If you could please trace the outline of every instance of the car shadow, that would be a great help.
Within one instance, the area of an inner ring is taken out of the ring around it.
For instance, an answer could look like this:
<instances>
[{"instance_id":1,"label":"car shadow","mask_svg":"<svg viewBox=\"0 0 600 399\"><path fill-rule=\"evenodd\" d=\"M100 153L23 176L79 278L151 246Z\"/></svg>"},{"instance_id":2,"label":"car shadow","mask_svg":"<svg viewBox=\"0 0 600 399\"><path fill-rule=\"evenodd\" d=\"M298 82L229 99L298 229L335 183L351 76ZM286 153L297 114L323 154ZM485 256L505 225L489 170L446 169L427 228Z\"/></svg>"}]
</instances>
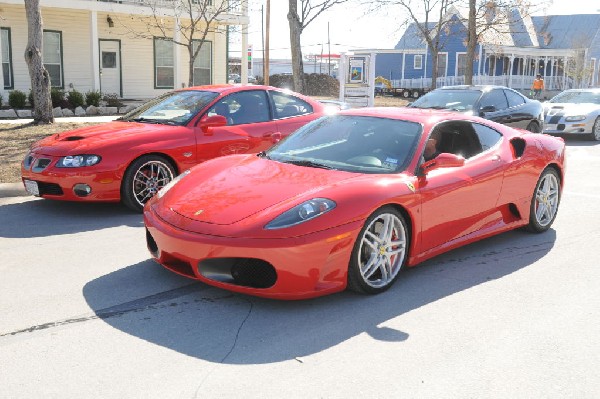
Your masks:
<instances>
[{"instance_id":1,"label":"car shadow","mask_svg":"<svg viewBox=\"0 0 600 399\"><path fill-rule=\"evenodd\" d=\"M592 147L600 144L600 141L593 141L586 137L576 136L563 135L561 136L557 136L563 138L566 146L588 147Z\"/></svg>"},{"instance_id":2,"label":"car shadow","mask_svg":"<svg viewBox=\"0 0 600 399\"><path fill-rule=\"evenodd\" d=\"M186 355L216 363L239 364L263 364L295 359L301 362L302 358L335 346L364 332L378 341L402 342L411 338L411 331L386 326L387 322L409 312L482 284L502 278L532 264L548 254L556 240L556 231L550 230L543 234L536 235L518 231L509 232L447 253L403 272L398 281L387 291L377 296L364 296L348 292L302 301L276 301L235 294L176 276L150 260L129 266L89 282L83 287L83 295L96 317L122 332ZM123 287L138 287L139 292L147 283L155 294L131 301L115 304L115 292L122 292ZM503 296L503 292L490 288L489 295ZM165 287L160 291L161 279Z\"/></svg>"},{"instance_id":3,"label":"car shadow","mask_svg":"<svg viewBox=\"0 0 600 399\"><path fill-rule=\"evenodd\" d=\"M34 199L28 201L0 206L0 237L9 238L23 238L42 237L98 230L123 225L134 227L144 226L142 215L129 210L119 203L86 203L54 201L39 199Z\"/></svg>"}]
</instances>

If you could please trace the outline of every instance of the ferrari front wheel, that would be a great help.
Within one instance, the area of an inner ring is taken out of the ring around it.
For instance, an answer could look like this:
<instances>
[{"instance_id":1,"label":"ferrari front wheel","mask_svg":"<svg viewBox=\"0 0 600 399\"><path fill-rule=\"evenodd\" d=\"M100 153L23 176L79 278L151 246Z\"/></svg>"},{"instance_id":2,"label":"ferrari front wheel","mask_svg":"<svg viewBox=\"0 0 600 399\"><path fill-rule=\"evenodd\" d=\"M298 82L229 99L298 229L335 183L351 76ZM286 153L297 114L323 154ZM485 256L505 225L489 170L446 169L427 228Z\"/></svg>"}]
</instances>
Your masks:
<instances>
[{"instance_id":1,"label":"ferrari front wheel","mask_svg":"<svg viewBox=\"0 0 600 399\"><path fill-rule=\"evenodd\" d=\"M555 219L559 206L561 191L560 178L556 170L552 168L546 168L542 173L536 185L531 202L529 223L527 227L531 232L540 233L549 229Z\"/></svg>"},{"instance_id":2,"label":"ferrari front wheel","mask_svg":"<svg viewBox=\"0 0 600 399\"><path fill-rule=\"evenodd\" d=\"M348 272L348 288L356 292L366 294L375 294L385 291L394 283L407 259L409 235L406 223L401 213L392 207L386 206L373 213L366 221L355 243L351 257Z\"/></svg>"},{"instance_id":3,"label":"ferrari front wheel","mask_svg":"<svg viewBox=\"0 0 600 399\"><path fill-rule=\"evenodd\" d=\"M126 206L135 211L141 212L146 202L155 195L158 191L172 180L176 174L174 169L170 162L163 157L156 155L145 155L135 160L128 168L123 178L121 189L121 199Z\"/></svg>"}]
</instances>

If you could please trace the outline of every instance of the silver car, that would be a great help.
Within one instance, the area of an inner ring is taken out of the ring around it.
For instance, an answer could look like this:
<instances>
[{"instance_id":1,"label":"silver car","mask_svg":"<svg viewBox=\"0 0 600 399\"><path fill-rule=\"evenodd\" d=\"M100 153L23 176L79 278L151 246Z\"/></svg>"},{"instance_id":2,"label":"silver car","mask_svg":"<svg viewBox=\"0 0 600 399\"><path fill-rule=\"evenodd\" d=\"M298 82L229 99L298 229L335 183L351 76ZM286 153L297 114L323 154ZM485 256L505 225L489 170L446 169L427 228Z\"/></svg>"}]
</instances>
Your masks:
<instances>
[{"instance_id":1,"label":"silver car","mask_svg":"<svg viewBox=\"0 0 600 399\"><path fill-rule=\"evenodd\" d=\"M573 89L564 91L559 94L544 104L544 116L545 120L544 133L549 134L584 135L592 140L600 141L600 89Z\"/></svg>"}]
</instances>

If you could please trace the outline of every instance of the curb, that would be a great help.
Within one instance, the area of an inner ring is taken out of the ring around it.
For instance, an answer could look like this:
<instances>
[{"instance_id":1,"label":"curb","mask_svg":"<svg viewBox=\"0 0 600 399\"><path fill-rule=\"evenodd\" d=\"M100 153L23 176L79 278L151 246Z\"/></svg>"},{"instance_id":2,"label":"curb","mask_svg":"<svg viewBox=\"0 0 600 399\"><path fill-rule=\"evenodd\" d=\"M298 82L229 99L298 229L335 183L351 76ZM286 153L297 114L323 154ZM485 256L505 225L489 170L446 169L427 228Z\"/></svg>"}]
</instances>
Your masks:
<instances>
[{"instance_id":1,"label":"curb","mask_svg":"<svg viewBox=\"0 0 600 399\"><path fill-rule=\"evenodd\" d=\"M30 195L26 192L22 183L0 183L0 198L1 198L27 196Z\"/></svg>"}]
</instances>

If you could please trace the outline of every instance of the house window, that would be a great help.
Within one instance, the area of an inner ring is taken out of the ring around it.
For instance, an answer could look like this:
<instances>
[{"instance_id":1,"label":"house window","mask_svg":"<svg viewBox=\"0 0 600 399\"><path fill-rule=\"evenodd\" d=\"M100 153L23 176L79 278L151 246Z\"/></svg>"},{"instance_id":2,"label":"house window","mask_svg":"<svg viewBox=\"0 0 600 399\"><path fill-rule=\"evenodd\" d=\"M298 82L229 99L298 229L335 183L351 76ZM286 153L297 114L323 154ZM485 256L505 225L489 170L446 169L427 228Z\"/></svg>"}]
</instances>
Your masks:
<instances>
[{"instance_id":1,"label":"house window","mask_svg":"<svg viewBox=\"0 0 600 399\"><path fill-rule=\"evenodd\" d=\"M466 74L467 60L467 54L465 53L457 53L457 67L456 76L465 76Z\"/></svg>"},{"instance_id":2,"label":"house window","mask_svg":"<svg viewBox=\"0 0 600 399\"><path fill-rule=\"evenodd\" d=\"M193 70L193 83L195 86L200 85L206 85L211 84L212 47L212 42L204 41L194 61ZM200 44L200 40L194 40L193 45L193 51L195 52Z\"/></svg>"},{"instance_id":3,"label":"house window","mask_svg":"<svg viewBox=\"0 0 600 399\"><path fill-rule=\"evenodd\" d=\"M415 55L414 58L414 66L413 64L414 69L422 69L423 57L422 55Z\"/></svg>"},{"instance_id":4,"label":"house window","mask_svg":"<svg viewBox=\"0 0 600 399\"><path fill-rule=\"evenodd\" d=\"M438 53L437 78L438 77L444 77L446 76L447 62L447 53Z\"/></svg>"},{"instance_id":5,"label":"house window","mask_svg":"<svg viewBox=\"0 0 600 399\"><path fill-rule=\"evenodd\" d=\"M61 88L65 86L63 84L62 49L62 33L57 31L43 31L43 63L45 68L49 74L52 87L57 87Z\"/></svg>"},{"instance_id":6,"label":"house window","mask_svg":"<svg viewBox=\"0 0 600 399\"><path fill-rule=\"evenodd\" d=\"M155 75L155 88L174 88L174 45L172 41L159 38L154 38L154 53Z\"/></svg>"},{"instance_id":7,"label":"house window","mask_svg":"<svg viewBox=\"0 0 600 399\"><path fill-rule=\"evenodd\" d=\"M13 87L12 53L11 43L10 28L0 28L0 43L2 58L2 69L4 81L4 89L12 89Z\"/></svg>"}]
</instances>

